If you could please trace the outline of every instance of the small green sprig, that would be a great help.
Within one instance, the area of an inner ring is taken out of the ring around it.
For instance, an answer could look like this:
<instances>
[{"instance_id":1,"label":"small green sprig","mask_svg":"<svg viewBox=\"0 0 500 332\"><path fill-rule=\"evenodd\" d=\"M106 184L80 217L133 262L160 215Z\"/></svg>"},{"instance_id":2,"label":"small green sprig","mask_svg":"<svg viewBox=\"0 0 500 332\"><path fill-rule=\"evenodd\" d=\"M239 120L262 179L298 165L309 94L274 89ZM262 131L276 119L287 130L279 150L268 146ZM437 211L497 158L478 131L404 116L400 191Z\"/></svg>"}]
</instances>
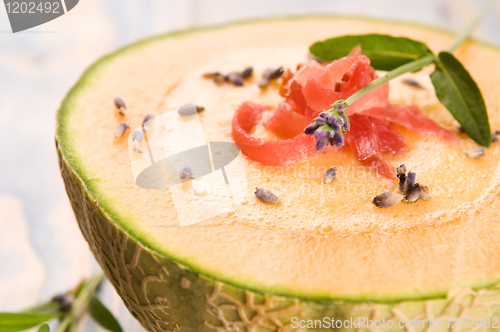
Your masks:
<instances>
[{"instance_id":1,"label":"small green sprig","mask_svg":"<svg viewBox=\"0 0 500 332\"><path fill-rule=\"evenodd\" d=\"M433 64L435 65L435 71L430 75L437 97L459 123L466 134L478 144L487 147L491 144L491 130L485 103L482 95L476 83L469 73L456 57L451 53L467 39L473 29L479 22L482 15L480 13L471 23L453 42L447 49L437 54L433 54L431 50L423 43L407 38L376 34L342 36L315 43L310 48L311 54L322 60L332 61L347 55L355 47L359 45L365 55L369 57L372 65L375 69L388 71L387 74L373 81L343 101L348 107L357 100L374 89L405 73L419 71L424 67ZM325 147L319 144L320 148Z\"/></svg>"},{"instance_id":2,"label":"small green sprig","mask_svg":"<svg viewBox=\"0 0 500 332\"><path fill-rule=\"evenodd\" d=\"M122 328L116 319L106 307L101 302L96 295L104 276L102 272L97 274L88 280L81 283L74 289L66 293L58 295L46 302L37 306L18 313L0 313L0 331L5 332L11 332L24 331L39 326L38 332L51 332L47 322L54 319L58 319L59 323L56 332L71 332L76 331L76 326L86 314L88 312L95 322L112 332L122 332Z\"/></svg>"}]
</instances>

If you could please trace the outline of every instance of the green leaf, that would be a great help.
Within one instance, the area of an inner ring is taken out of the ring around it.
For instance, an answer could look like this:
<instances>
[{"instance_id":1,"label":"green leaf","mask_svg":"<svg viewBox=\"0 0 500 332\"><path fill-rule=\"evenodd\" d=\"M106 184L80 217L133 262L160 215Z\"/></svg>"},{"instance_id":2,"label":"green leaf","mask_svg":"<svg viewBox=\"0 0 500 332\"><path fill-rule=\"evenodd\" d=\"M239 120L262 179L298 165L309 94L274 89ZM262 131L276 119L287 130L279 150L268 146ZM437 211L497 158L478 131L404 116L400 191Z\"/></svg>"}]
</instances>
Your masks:
<instances>
[{"instance_id":1,"label":"green leaf","mask_svg":"<svg viewBox=\"0 0 500 332\"><path fill-rule=\"evenodd\" d=\"M348 55L355 46L360 45L362 49L362 54L366 55L370 59L372 67L378 70L390 71L407 63L428 55L434 55L426 45L418 41L403 37L395 37L387 35L375 34L367 34L365 35L349 35L328 39L324 41L314 43L310 48L310 52L317 58L327 61L332 61Z\"/></svg>"},{"instance_id":2,"label":"green leaf","mask_svg":"<svg viewBox=\"0 0 500 332\"><path fill-rule=\"evenodd\" d=\"M0 313L0 331L5 332L10 332L23 331L29 329L45 322L58 316L55 314L43 314L21 313Z\"/></svg>"},{"instance_id":3,"label":"green leaf","mask_svg":"<svg viewBox=\"0 0 500 332\"><path fill-rule=\"evenodd\" d=\"M469 73L454 55L448 52L442 52L438 55L439 61L436 65L436 70L430 75L438 98L460 124L465 132L477 143L482 146L488 147L491 142L491 131L487 112L484 100L478 86Z\"/></svg>"},{"instance_id":4,"label":"green leaf","mask_svg":"<svg viewBox=\"0 0 500 332\"><path fill-rule=\"evenodd\" d=\"M37 314L43 314L48 315L52 314L57 315L59 314L59 304L53 300L49 300L49 301L26 310L22 312L24 313Z\"/></svg>"},{"instance_id":5,"label":"green leaf","mask_svg":"<svg viewBox=\"0 0 500 332\"><path fill-rule=\"evenodd\" d=\"M107 329L113 332L122 332L122 328L116 319L112 314L101 302L95 295L91 294L89 302L88 310L91 316L98 324Z\"/></svg>"},{"instance_id":6,"label":"green leaf","mask_svg":"<svg viewBox=\"0 0 500 332\"><path fill-rule=\"evenodd\" d=\"M50 332L50 329L47 323L43 323L45 324L42 324L38 330L38 332Z\"/></svg>"}]
</instances>

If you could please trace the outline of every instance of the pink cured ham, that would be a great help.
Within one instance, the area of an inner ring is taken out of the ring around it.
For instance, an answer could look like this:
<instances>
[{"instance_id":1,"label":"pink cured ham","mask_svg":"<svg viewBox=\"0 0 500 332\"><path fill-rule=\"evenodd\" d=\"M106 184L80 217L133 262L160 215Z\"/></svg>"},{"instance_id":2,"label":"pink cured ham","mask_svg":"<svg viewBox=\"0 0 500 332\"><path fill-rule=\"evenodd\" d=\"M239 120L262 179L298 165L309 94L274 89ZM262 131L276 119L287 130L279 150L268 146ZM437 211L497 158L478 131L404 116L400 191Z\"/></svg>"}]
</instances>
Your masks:
<instances>
[{"instance_id":1,"label":"pink cured ham","mask_svg":"<svg viewBox=\"0 0 500 332\"><path fill-rule=\"evenodd\" d=\"M249 133L254 126L261 120L263 112L268 108L251 102L245 102L237 109L233 118L232 127L233 138L243 153L248 157L265 165L274 166L288 166L313 155L317 153L315 146L315 141L312 136L308 136L302 133L291 139L276 141L267 141L251 136Z\"/></svg>"},{"instance_id":2,"label":"pink cured ham","mask_svg":"<svg viewBox=\"0 0 500 332\"><path fill-rule=\"evenodd\" d=\"M292 100L287 102L281 102L273 113L273 115L263 123L264 127L274 133L280 138L285 139L293 138L303 132L305 127L313 121L313 118L308 116L303 115L297 112L297 108Z\"/></svg>"},{"instance_id":3,"label":"pink cured ham","mask_svg":"<svg viewBox=\"0 0 500 332\"><path fill-rule=\"evenodd\" d=\"M398 125L406 128L409 130L424 134L428 134L437 136L447 140L453 141L456 139L454 135L430 119L426 118L418 107L414 105L390 105L386 107L378 107L367 109L362 113L378 119L386 120Z\"/></svg>"},{"instance_id":4,"label":"pink cured ham","mask_svg":"<svg viewBox=\"0 0 500 332\"><path fill-rule=\"evenodd\" d=\"M351 130L346 133L346 140L350 146L353 153L356 159L366 164L378 174L391 179L395 179L394 167L382 156L382 152L389 153L400 153L406 150L404 139L394 128L390 126L388 122L383 120L377 120L361 114L355 114L350 117Z\"/></svg>"},{"instance_id":5,"label":"pink cured ham","mask_svg":"<svg viewBox=\"0 0 500 332\"><path fill-rule=\"evenodd\" d=\"M334 101L347 98L377 77L370 65L369 59L363 55L351 55L337 60L325 66L320 65L315 61L311 61L301 67L293 77L288 76L284 83L282 90L282 95L288 100L292 100L297 107L297 112L303 115L314 117L321 112L329 109ZM387 83L372 91L351 105L348 112L351 114L370 107L382 107L388 105L388 96L389 88ZM341 85L339 91L335 91L337 84Z\"/></svg>"},{"instance_id":6,"label":"pink cured ham","mask_svg":"<svg viewBox=\"0 0 500 332\"><path fill-rule=\"evenodd\" d=\"M279 93L285 98L277 107L272 116L263 122L262 115L269 107L246 102L237 109L233 119L233 138L245 155L265 165L276 166L288 166L318 153L315 148L314 136L308 136L303 133L304 128L311 123L320 112L330 109L332 103L340 99L346 99L354 93L368 84L377 77L367 57L359 54L359 50L353 50L350 55L324 66L312 60L299 68L294 75L289 69L285 72ZM389 86L384 84L361 98L349 107L348 112L352 127L346 134L346 140L356 159L369 167L380 175L390 179L395 179L394 167L385 159L383 155L403 153L407 150L404 138L390 123L396 124L423 134L432 134L448 140L454 140L454 136L448 131L424 116L417 106L390 105L388 100ZM274 133L283 140L277 141L264 141L248 134L257 123L262 123L266 129ZM328 153L339 149L329 147L322 151Z\"/></svg>"}]
</instances>

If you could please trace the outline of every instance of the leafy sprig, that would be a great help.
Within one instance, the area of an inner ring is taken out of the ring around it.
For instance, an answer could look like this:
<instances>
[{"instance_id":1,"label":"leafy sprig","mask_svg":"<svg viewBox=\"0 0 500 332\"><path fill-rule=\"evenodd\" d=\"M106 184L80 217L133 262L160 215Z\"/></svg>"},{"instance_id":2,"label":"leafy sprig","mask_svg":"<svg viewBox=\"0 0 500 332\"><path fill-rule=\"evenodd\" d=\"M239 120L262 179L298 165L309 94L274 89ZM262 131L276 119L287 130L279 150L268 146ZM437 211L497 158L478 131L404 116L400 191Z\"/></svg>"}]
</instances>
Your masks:
<instances>
[{"instance_id":1,"label":"leafy sprig","mask_svg":"<svg viewBox=\"0 0 500 332\"><path fill-rule=\"evenodd\" d=\"M76 331L76 326L84 316L88 312L94 321L111 332L122 332L122 328L116 319L106 307L101 302L96 295L104 276L101 272L88 280L81 283L74 289L64 294L59 295L44 303L37 306L18 313L0 313L0 331L5 332L12 332L23 331L34 327L39 326L38 332L51 332L47 322L54 319L59 319L59 324L55 332L71 332Z\"/></svg>"},{"instance_id":2,"label":"leafy sprig","mask_svg":"<svg viewBox=\"0 0 500 332\"><path fill-rule=\"evenodd\" d=\"M367 93L387 82L405 73L418 71L424 67L433 64L435 65L435 70L430 76L439 100L459 123L464 132L479 145L487 147L491 144L491 130L484 100L480 90L473 78L452 52L467 39L470 33L480 20L480 14L453 42L445 51L435 54L423 43L412 39L379 34L351 35L338 37L315 43L310 48L310 52L317 58L327 61L332 61L348 55L353 48L359 45L366 56L370 58L371 64L375 69L388 71L387 74L375 80L352 95L344 101L349 106Z\"/></svg>"}]
</instances>

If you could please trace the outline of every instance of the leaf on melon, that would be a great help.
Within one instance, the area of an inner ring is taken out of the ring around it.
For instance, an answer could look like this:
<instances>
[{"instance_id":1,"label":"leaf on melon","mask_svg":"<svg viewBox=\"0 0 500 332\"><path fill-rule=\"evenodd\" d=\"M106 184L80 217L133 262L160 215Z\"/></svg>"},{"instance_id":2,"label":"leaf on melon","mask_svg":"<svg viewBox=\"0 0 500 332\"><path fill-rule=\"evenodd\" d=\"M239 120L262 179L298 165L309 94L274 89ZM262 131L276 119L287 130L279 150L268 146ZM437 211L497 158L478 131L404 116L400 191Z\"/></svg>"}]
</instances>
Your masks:
<instances>
[{"instance_id":1,"label":"leaf on melon","mask_svg":"<svg viewBox=\"0 0 500 332\"><path fill-rule=\"evenodd\" d=\"M491 131L487 111L483 97L476 83L469 73L455 56L448 52L442 52L438 55L439 61L436 65L436 69L431 75L431 80L433 84L438 98L460 124L465 132L477 143L482 146L488 147L491 143Z\"/></svg>"},{"instance_id":2,"label":"leaf on melon","mask_svg":"<svg viewBox=\"0 0 500 332\"><path fill-rule=\"evenodd\" d=\"M407 63L429 55L433 55L432 51L424 44L418 41L403 37L394 37L389 35L375 34L367 34L363 35L349 35L328 39L324 41L314 43L310 48L311 54L320 59L327 61L332 61L348 55L355 46L361 46L362 53L370 59L372 67L378 70L390 71Z\"/></svg>"}]
</instances>

